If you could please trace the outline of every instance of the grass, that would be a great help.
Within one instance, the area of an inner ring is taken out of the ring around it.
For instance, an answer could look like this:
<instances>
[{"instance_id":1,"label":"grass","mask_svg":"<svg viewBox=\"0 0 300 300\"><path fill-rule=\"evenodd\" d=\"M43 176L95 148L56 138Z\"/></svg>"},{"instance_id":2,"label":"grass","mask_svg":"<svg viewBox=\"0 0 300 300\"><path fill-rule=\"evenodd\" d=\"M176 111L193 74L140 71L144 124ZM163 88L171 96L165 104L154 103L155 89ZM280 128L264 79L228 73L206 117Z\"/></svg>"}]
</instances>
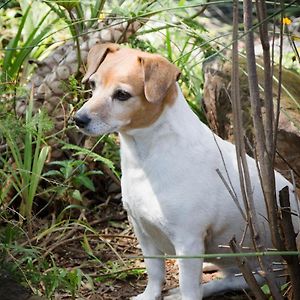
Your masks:
<instances>
[{"instance_id":1,"label":"grass","mask_svg":"<svg viewBox=\"0 0 300 300\"><path fill-rule=\"evenodd\" d=\"M43 115L41 111L34 116L33 115L33 96L32 93L26 110L25 123L25 131L23 139L18 137L15 132L12 131L2 124L0 124L0 128L6 141L8 150L12 157L15 164L11 164L9 160L1 158L5 171L1 170L1 174L3 178L3 185L7 187L0 199L0 204L3 204L11 186L15 190L16 194L15 197L21 197L21 201L19 209L19 216L27 222L30 237L32 234L32 208L34 200L36 196L38 186L40 179L50 148L50 147L44 144L44 133L45 129Z\"/></svg>"}]
</instances>

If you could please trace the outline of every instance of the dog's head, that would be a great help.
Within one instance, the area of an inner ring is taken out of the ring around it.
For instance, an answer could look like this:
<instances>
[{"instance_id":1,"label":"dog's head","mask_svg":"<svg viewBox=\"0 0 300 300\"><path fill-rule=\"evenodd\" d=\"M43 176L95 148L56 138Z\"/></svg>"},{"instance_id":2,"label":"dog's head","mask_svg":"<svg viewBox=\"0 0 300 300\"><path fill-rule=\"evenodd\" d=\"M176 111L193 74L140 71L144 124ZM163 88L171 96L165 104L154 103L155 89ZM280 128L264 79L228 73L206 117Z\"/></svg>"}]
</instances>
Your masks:
<instances>
[{"instance_id":1,"label":"dog's head","mask_svg":"<svg viewBox=\"0 0 300 300\"><path fill-rule=\"evenodd\" d=\"M166 106L171 105L175 99L177 91L175 84L180 74L179 69L164 58L158 55L147 53L137 50L125 48L121 48L115 44L96 44L90 51L88 55L87 70L82 82L88 82L92 90L92 96L75 115L74 119L76 124L85 134L92 135L99 135L116 131L127 131L131 129L142 128L147 127L157 120Z\"/></svg>"}]
</instances>

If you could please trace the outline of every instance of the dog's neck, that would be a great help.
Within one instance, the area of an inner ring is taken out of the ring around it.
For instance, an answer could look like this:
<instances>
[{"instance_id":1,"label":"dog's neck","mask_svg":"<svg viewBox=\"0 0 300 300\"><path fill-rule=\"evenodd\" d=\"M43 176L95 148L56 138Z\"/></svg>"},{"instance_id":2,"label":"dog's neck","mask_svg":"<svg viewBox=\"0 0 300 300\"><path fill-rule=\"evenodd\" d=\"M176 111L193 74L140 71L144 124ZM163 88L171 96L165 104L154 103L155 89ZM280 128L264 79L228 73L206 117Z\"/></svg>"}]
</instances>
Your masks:
<instances>
[{"instance_id":1,"label":"dog's neck","mask_svg":"<svg viewBox=\"0 0 300 300\"><path fill-rule=\"evenodd\" d=\"M133 129L126 133L120 132L121 150L122 157L125 151L126 155L126 158L134 160L138 159L142 161L147 158L153 147L159 147L161 141L172 140L177 139L183 136L191 138L196 134L199 135L199 121L197 116L193 113L185 99L177 83L177 93L175 101L171 106L166 106L159 118L152 124L146 128Z\"/></svg>"}]
</instances>

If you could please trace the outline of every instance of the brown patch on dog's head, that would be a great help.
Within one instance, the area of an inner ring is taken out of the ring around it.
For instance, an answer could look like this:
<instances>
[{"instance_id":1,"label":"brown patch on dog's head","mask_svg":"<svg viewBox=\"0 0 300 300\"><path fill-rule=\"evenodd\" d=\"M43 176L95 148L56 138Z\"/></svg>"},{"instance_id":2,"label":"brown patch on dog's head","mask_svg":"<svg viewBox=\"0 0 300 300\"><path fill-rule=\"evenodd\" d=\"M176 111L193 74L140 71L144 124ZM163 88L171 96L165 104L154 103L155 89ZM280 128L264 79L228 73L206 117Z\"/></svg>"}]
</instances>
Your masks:
<instances>
[{"instance_id":1,"label":"brown patch on dog's head","mask_svg":"<svg viewBox=\"0 0 300 300\"><path fill-rule=\"evenodd\" d=\"M103 44L97 44L93 46L90 50L88 54L87 61L87 70L85 75L82 80L83 84L84 83L89 79L91 75L95 73L101 64L105 59L108 53L110 52L114 52L118 50L119 50L119 46L116 44L110 43L107 43Z\"/></svg>"},{"instance_id":2,"label":"brown patch on dog's head","mask_svg":"<svg viewBox=\"0 0 300 300\"><path fill-rule=\"evenodd\" d=\"M84 78L84 82L88 80L95 86L91 99L86 102L82 109L92 120L93 134L97 134L97 124L102 123L111 127L111 131L119 131L126 132L133 129L148 127L158 119L166 106L171 106L175 101L177 94L176 82L180 74L179 69L164 58L158 55L146 53L138 50L124 48L120 48L116 45L112 44L97 45L92 48L88 57L88 71ZM118 97L118 93L126 93L129 95L126 99Z\"/></svg>"},{"instance_id":3,"label":"brown patch on dog's head","mask_svg":"<svg viewBox=\"0 0 300 300\"><path fill-rule=\"evenodd\" d=\"M139 91L138 101L139 105L131 111L130 116L131 122L121 129L125 131L131 129L147 127L155 122L159 117L166 106L171 106L174 102L177 95L176 82L180 75L180 70L164 58L158 55L150 54L149 54L137 57L138 63L137 70L141 75L137 81L136 78L131 78L130 82L134 83L134 90Z\"/></svg>"},{"instance_id":4,"label":"brown patch on dog's head","mask_svg":"<svg viewBox=\"0 0 300 300\"><path fill-rule=\"evenodd\" d=\"M142 67L144 78L144 93L146 98L149 102L156 103L162 101L165 97L171 85L175 83L178 80L181 73L179 69L164 58L157 55L152 56L138 57Z\"/></svg>"}]
</instances>

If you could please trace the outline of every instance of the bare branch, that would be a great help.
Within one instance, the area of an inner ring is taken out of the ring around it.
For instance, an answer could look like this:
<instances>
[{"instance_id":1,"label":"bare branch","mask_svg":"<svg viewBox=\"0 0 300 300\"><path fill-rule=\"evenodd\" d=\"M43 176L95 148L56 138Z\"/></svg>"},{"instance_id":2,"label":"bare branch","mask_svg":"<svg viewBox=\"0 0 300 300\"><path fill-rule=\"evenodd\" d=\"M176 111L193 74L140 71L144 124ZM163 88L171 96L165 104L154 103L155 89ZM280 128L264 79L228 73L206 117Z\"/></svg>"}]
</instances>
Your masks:
<instances>
[{"instance_id":1,"label":"bare branch","mask_svg":"<svg viewBox=\"0 0 300 300\"><path fill-rule=\"evenodd\" d=\"M246 257L236 257L237 262L238 260L238 265L243 274L244 277L254 295L256 299L262 300L264 299L268 299L266 295L264 294L256 280L255 276L253 274L250 266ZM241 249L239 247L236 242L235 238L233 238L229 243L231 248L234 253L242 253Z\"/></svg>"},{"instance_id":2,"label":"bare branch","mask_svg":"<svg viewBox=\"0 0 300 300\"><path fill-rule=\"evenodd\" d=\"M296 238L296 234L295 234L291 218L291 212L289 196L289 189L287 185L279 193L279 199L281 207L281 214L282 218L281 221L282 229L284 234L285 246L287 251L297 251ZM295 300L300 299L300 262L298 256L283 256L283 257L287 263L287 265L292 285L292 293L293 291L292 299Z\"/></svg>"}]
</instances>

